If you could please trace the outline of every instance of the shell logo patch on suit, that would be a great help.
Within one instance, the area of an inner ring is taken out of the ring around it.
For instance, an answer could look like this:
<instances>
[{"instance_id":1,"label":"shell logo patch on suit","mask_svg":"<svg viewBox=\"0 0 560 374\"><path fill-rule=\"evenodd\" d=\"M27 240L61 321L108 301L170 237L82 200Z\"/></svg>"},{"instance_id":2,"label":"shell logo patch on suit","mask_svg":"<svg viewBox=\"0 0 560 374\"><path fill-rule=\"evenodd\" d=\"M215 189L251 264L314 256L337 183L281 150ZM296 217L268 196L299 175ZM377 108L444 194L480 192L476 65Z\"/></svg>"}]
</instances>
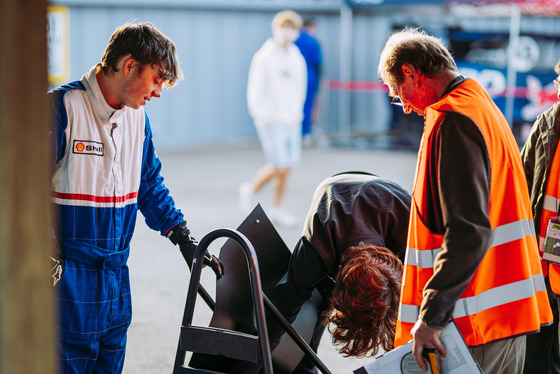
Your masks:
<instances>
[{"instance_id":1,"label":"shell logo patch on suit","mask_svg":"<svg viewBox=\"0 0 560 374\"><path fill-rule=\"evenodd\" d=\"M104 150L103 143L99 142L92 141L78 140L74 140L73 153L78 154L87 154L92 155L103 156Z\"/></svg>"}]
</instances>

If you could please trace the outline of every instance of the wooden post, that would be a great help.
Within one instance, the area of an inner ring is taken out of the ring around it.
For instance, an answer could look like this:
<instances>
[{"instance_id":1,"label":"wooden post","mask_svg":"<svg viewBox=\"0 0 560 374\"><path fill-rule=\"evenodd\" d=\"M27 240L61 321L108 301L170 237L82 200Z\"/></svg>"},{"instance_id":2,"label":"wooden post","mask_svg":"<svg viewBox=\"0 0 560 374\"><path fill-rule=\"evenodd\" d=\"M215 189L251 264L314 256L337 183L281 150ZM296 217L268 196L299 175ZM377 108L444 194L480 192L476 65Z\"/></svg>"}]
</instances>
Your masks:
<instances>
[{"instance_id":1,"label":"wooden post","mask_svg":"<svg viewBox=\"0 0 560 374\"><path fill-rule=\"evenodd\" d=\"M55 372L56 361L55 354L56 346L52 281L50 277L50 241L48 233L50 170L50 155L48 135L50 124L46 94L48 88L47 75L46 16L47 0L0 0L0 373L34 373L51 374Z\"/></svg>"}]
</instances>

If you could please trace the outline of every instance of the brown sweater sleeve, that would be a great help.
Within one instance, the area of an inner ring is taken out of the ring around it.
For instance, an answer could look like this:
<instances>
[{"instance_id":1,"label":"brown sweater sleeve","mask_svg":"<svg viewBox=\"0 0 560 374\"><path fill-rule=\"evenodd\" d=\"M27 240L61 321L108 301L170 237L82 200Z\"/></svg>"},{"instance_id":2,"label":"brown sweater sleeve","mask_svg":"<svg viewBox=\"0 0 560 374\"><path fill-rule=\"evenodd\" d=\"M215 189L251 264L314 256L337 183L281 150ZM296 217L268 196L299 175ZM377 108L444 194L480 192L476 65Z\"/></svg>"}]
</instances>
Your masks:
<instances>
[{"instance_id":1,"label":"brown sweater sleeve","mask_svg":"<svg viewBox=\"0 0 560 374\"><path fill-rule=\"evenodd\" d=\"M486 252L490 238L491 228L488 215L490 188L490 162L487 148L482 135L477 127L469 118L457 113L447 113L433 141L430 165L431 172L429 177L432 205L432 210L428 216L427 224L432 232L444 235L442 250L436 257L434 265L434 274L427 283L423 292L423 300L419 316L429 327L444 328L452 316L455 303L471 280Z\"/></svg>"}]
</instances>

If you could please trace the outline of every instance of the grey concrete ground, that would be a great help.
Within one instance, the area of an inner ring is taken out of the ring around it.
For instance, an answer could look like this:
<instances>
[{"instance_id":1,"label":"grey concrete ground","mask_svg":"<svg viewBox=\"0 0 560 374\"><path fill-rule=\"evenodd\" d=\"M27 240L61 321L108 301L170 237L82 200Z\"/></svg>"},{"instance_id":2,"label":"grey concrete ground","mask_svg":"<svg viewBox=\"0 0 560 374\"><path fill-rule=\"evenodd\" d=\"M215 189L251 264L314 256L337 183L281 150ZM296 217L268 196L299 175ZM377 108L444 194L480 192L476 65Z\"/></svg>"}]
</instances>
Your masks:
<instances>
[{"instance_id":1,"label":"grey concrete ground","mask_svg":"<svg viewBox=\"0 0 560 374\"><path fill-rule=\"evenodd\" d=\"M188 286L189 272L178 250L166 239L146 227L140 214L129 262L131 276L133 303L133 321L128 333L128 347L124 373L150 374L171 373L178 341L179 331ZM219 228L236 228L244 218L238 207L237 190L239 184L250 179L263 164L263 157L257 142L244 145L208 147L203 149L180 151L160 151L159 155L163 163L162 174L178 205L184 212L193 235L199 239L212 230ZM296 229L276 228L290 249L301 235L301 229L314 189L323 178L338 172L353 170L368 171L392 180L411 192L413 182L416 154L412 152L305 148L301 165L293 170L285 203L285 208L298 217L302 224ZM364 365L368 359L344 359L331 344L329 334L325 333L319 351L319 356L333 373L350 373L355 369ZM212 313L200 299L196 305L194 323L203 325L209 322ZM213 296L215 287L213 272L204 268L201 283ZM261 195L261 203L266 211L272 200L272 187L267 187ZM210 248L210 253L217 254L223 242L218 239Z\"/></svg>"}]
</instances>

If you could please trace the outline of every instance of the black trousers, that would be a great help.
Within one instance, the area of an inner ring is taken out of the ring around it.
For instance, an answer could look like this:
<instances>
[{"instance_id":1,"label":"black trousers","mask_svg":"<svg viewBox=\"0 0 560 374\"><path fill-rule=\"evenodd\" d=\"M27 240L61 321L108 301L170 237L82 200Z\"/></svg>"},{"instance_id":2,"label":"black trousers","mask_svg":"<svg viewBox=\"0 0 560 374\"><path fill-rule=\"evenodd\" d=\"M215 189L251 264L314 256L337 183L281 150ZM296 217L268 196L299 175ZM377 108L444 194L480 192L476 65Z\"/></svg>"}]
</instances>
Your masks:
<instances>
[{"instance_id":1,"label":"black trousers","mask_svg":"<svg viewBox=\"0 0 560 374\"><path fill-rule=\"evenodd\" d=\"M539 374L560 373L560 355L559 332L559 302L560 296L555 294L551 289L548 275L545 280L550 303L554 319L553 324L548 326L542 327L539 333L527 335L527 339L526 356L524 370L524 374Z\"/></svg>"},{"instance_id":2,"label":"black trousers","mask_svg":"<svg viewBox=\"0 0 560 374\"><path fill-rule=\"evenodd\" d=\"M316 353L325 328L326 317L320 316L318 319L309 345L313 350ZM304 356L292 374L316 374L319 372L317 368L311 359L306 356Z\"/></svg>"},{"instance_id":3,"label":"black trousers","mask_svg":"<svg viewBox=\"0 0 560 374\"><path fill-rule=\"evenodd\" d=\"M329 278L320 284L314 292L311 299L314 302L318 309L318 317L309 345L315 353L317 353L320 342L326 327L327 316L324 314L329 308L329 302L334 284ZM300 362L292 374L317 374L320 372L311 359L305 355Z\"/></svg>"}]
</instances>

